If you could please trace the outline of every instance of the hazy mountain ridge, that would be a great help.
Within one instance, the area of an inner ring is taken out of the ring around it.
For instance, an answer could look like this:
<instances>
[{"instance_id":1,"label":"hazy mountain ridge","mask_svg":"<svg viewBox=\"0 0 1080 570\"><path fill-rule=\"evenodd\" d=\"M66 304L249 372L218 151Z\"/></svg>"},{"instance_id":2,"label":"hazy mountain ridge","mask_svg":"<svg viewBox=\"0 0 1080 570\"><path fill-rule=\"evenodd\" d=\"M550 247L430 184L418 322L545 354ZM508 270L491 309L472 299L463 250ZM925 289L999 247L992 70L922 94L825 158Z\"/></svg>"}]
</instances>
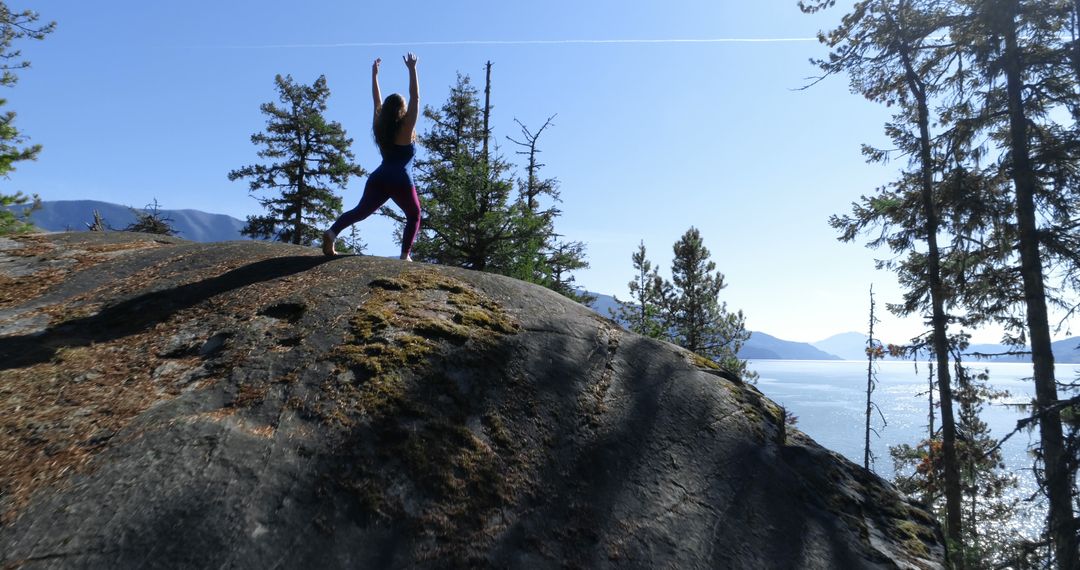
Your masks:
<instances>
[{"instance_id":1,"label":"hazy mountain ridge","mask_svg":"<svg viewBox=\"0 0 1080 570\"><path fill-rule=\"evenodd\" d=\"M752 331L751 337L744 345L738 354L741 358L749 360L766 360L779 359L802 360L842 360L843 358L822 350L808 343L784 340L759 331ZM611 312L618 308L618 303L613 296L592 292L587 292L591 295L595 295L597 299L589 306L604 317L613 318Z\"/></svg>"},{"instance_id":2,"label":"hazy mountain ridge","mask_svg":"<svg viewBox=\"0 0 1080 570\"><path fill-rule=\"evenodd\" d=\"M837 355L846 360L862 360L866 358L865 354L866 334L854 332L848 332L834 335L826 339L811 344L821 350ZM1007 354L1011 350L1015 350L1000 344L972 344L965 352L970 363L986 362L1030 362L1030 356L1025 354ZM1076 336L1054 342L1052 348L1057 363L1068 364L1080 363L1080 336ZM991 355L1000 355L983 358L977 357L976 354ZM883 342L889 345L889 340Z\"/></svg>"},{"instance_id":3,"label":"hazy mountain ridge","mask_svg":"<svg viewBox=\"0 0 1080 570\"><path fill-rule=\"evenodd\" d=\"M93 200L58 200L56 201L43 201L40 209L31 214L30 221L40 229L48 231L85 231L93 220L93 212L97 210L109 226L119 231L137 220L130 207L112 203ZM178 237L198 242L210 242L249 239L239 233L246 222L224 214L216 214L190 209L181 209L175 210L161 209L162 216L171 220L170 224L178 233ZM144 211L143 207L134 209Z\"/></svg>"}]
</instances>

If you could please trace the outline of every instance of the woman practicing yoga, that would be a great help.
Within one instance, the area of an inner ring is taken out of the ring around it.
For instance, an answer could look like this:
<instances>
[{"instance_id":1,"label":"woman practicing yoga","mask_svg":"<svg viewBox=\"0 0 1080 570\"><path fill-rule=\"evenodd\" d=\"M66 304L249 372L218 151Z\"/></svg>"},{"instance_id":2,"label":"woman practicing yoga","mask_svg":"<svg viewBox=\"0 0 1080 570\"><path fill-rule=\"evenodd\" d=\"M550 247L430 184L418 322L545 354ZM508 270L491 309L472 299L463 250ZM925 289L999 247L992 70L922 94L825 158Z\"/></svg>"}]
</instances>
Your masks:
<instances>
[{"instance_id":1,"label":"woman practicing yoga","mask_svg":"<svg viewBox=\"0 0 1080 570\"><path fill-rule=\"evenodd\" d=\"M406 217L400 259L411 261L410 251L420 225L420 208L419 199L408 171L408 165L415 153L415 126L418 118L419 92L416 68L417 58L412 52L404 58L410 77L408 106L400 94L394 93L382 101L378 80L378 73L381 59L376 59L372 66L372 91L374 103L373 134L382 156L382 164L372 172L367 181L359 205L340 216L330 229L324 232L322 246L324 254L331 256L336 254L335 247L336 238L345 228L367 218L389 199L402 209Z\"/></svg>"}]
</instances>

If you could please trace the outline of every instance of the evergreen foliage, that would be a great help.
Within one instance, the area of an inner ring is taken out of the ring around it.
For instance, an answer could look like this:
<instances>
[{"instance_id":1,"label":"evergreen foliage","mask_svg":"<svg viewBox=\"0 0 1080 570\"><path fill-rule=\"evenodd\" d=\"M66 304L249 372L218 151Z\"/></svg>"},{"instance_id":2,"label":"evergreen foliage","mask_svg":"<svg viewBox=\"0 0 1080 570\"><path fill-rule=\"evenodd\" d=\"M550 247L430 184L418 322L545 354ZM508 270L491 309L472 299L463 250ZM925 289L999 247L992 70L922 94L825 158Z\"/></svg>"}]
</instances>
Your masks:
<instances>
[{"instance_id":1,"label":"evergreen foliage","mask_svg":"<svg viewBox=\"0 0 1080 570\"><path fill-rule=\"evenodd\" d=\"M34 231L34 227L28 220L31 213L41 207L40 198L36 195L29 197L17 191L13 196L0 193L0 235L20 234Z\"/></svg>"},{"instance_id":2,"label":"evergreen foliage","mask_svg":"<svg viewBox=\"0 0 1080 570\"><path fill-rule=\"evenodd\" d=\"M872 247L887 247L897 256L878 264L896 271L906 290L903 303L889 307L899 314L930 314L935 330L914 342L936 354L943 426L939 445L946 483L946 527L960 565L978 566L982 550L967 529L976 528L986 514L962 506L961 444L955 433L972 418L954 420L945 325L977 326L992 321L1006 326L1006 344L1030 344L1036 398L1032 419L1039 424L1038 470L1050 511L1045 534L1053 554L1039 563L1078 568L1080 523L1075 516L1077 453L1074 429L1065 434L1059 389L1070 389L1055 380L1048 308L1077 311L1075 294L1080 288L1080 62L1080 2L1028 0L884 0L857 2L839 27L820 37L832 50L828 59L817 62L827 74L848 72L853 90L898 109L886 129L896 150L863 149L870 161L885 161L898 153L909 158L909 166L895 182L853 205L852 214L830 220L846 241L873 227ZM978 413L960 398L971 399L967 373L956 367L959 413ZM804 11L815 12L835 4L828 0L801 2Z\"/></svg>"},{"instance_id":3,"label":"evergreen foliage","mask_svg":"<svg viewBox=\"0 0 1080 570\"><path fill-rule=\"evenodd\" d=\"M519 231L525 214L510 198L513 187L509 164L497 152L486 157L482 151L486 135L483 126L483 115L475 89L467 76L459 74L447 100L440 109L425 108L424 115L433 126L418 138L427 155L416 161L418 187L425 218L412 252L413 259L508 274L517 264L518 247L524 240ZM383 214L401 220L400 215L385 207Z\"/></svg>"},{"instance_id":4,"label":"evergreen foliage","mask_svg":"<svg viewBox=\"0 0 1080 570\"><path fill-rule=\"evenodd\" d=\"M737 354L751 334L745 327L745 318L741 310L734 312L728 312L726 302L719 302L719 292L726 287L723 274L718 271L697 229L692 227L673 245L674 255L672 263L672 293L668 309L674 339L677 344L704 357L715 361L734 374L753 379L756 375L748 370L745 361L739 359Z\"/></svg>"},{"instance_id":5,"label":"evergreen foliage","mask_svg":"<svg viewBox=\"0 0 1080 570\"><path fill-rule=\"evenodd\" d=\"M252 143L261 147L257 155L269 163L244 166L227 174L230 180L249 179L249 192L270 191L272 196L256 198L267 211L264 215L249 216L241 233L256 238L268 238L300 245L309 245L321 237L323 228L340 214L342 203L334 189L344 190L351 176L363 176L364 171L354 160L350 147L352 142L341 125L324 117L330 93L325 77L321 76L310 86L296 83L291 76L276 75L275 80L281 107L272 102L261 105L260 109L267 117L266 130L251 136Z\"/></svg>"},{"instance_id":6,"label":"evergreen foliage","mask_svg":"<svg viewBox=\"0 0 1080 570\"><path fill-rule=\"evenodd\" d=\"M631 255L635 276L628 284L631 297L629 301L621 301L616 297L617 309L612 312L612 318L627 324L632 332L655 339L669 339L670 326L665 310L670 292L670 286L658 275L658 270L646 256L646 248L642 240L637 250Z\"/></svg>"},{"instance_id":7,"label":"evergreen foliage","mask_svg":"<svg viewBox=\"0 0 1080 570\"><path fill-rule=\"evenodd\" d=\"M347 254L362 254L366 249L367 245L361 238L355 224L348 229L348 233L338 236L335 247L336 251Z\"/></svg>"},{"instance_id":8,"label":"evergreen foliage","mask_svg":"<svg viewBox=\"0 0 1080 570\"><path fill-rule=\"evenodd\" d=\"M976 372L962 363L961 354L967 345L967 336L960 335L950 340L954 378L958 381L954 394L957 407L957 430L960 435L957 445L958 470L961 475L962 503L965 514L959 543L953 545L952 557L964 568L1038 567L1032 556L1039 548L1031 541L1018 537L1012 527L1020 513L1017 499L1010 498L1009 491L1017 486L1016 476L1006 470L998 441L980 416L986 403L1009 397L1008 392L993 390L989 384L989 371ZM914 446L904 444L890 448L897 474L894 482L900 490L910 495L921 497L939 515L943 514L943 496L944 466L940 434L935 434Z\"/></svg>"},{"instance_id":9,"label":"evergreen foliage","mask_svg":"<svg viewBox=\"0 0 1080 570\"><path fill-rule=\"evenodd\" d=\"M955 542L959 542L961 524L960 483L956 457L956 436L948 361L947 338L949 300L943 282L942 259L949 254L939 241L943 214L935 197L935 178L939 173L929 115L933 99L945 86L949 65L947 40L940 39L945 24L940 15L944 2L931 0L859 1L840 26L821 39L832 49L829 59L815 61L825 74L848 73L852 89L873 101L898 107L885 129L898 153L908 159L908 167L895 182L879 190L878 196L861 198L850 216L833 216L829 223L849 242L864 231L881 228L877 238L869 242L871 247L886 246L899 258L878 264L896 270L902 284L908 285L906 305L890 307L899 314L926 313L932 329L927 339L937 360L938 386L941 402L946 499L946 535ZM865 146L864 153L871 162L886 162L892 153Z\"/></svg>"},{"instance_id":10,"label":"evergreen foliage","mask_svg":"<svg viewBox=\"0 0 1080 570\"><path fill-rule=\"evenodd\" d=\"M596 297L582 292L574 285L573 271L590 267L586 259L586 245L579 241L563 241L554 228L554 221L562 212L554 205L560 202L559 181L555 178L542 178L539 171L546 165L539 162L538 155L542 152L538 144L541 134L554 123L552 115L535 132L515 118L521 132L520 140L509 137L506 138L520 147L516 154L527 157L525 178L518 180L518 206L524 210L523 234L528 236L523 241L519 264L510 274L516 277L541 284L584 304L591 304ZM551 204L544 209L540 200L545 197Z\"/></svg>"},{"instance_id":11,"label":"evergreen foliage","mask_svg":"<svg viewBox=\"0 0 1080 570\"><path fill-rule=\"evenodd\" d=\"M130 209L136 217L136 221L124 228L124 231L148 233L162 235L173 236L178 233L171 224L173 220L160 211L160 207L158 202L155 198L152 203L147 205L143 210Z\"/></svg>"},{"instance_id":12,"label":"evergreen foliage","mask_svg":"<svg viewBox=\"0 0 1080 570\"><path fill-rule=\"evenodd\" d=\"M596 297L585 292L575 286L575 279L573 272L580 269L585 269L589 267L585 252L586 246L583 242L575 241L571 242L555 241L558 236L552 232L547 234L549 240L541 250L544 271L539 278L533 280L565 296L587 305L595 301Z\"/></svg>"},{"instance_id":13,"label":"evergreen foliage","mask_svg":"<svg viewBox=\"0 0 1080 570\"><path fill-rule=\"evenodd\" d=\"M674 255L671 270L672 282L663 279L648 259L643 241L631 256L636 276L627 284L632 296L629 301L616 300L618 307L611 312L612 317L628 325L631 331L653 338L667 340L715 362L732 374L748 381L755 381L758 375L748 369L746 361L739 359L738 353L751 334L745 327L743 311L729 312L726 303L719 300L720 291L726 287L723 274L718 271L697 229L692 227L673 245Z\"/></svg>"},{"instance_id":14,"label":"evergreen foliage","mask_svg":"<svg viewBox=\"0 0 1080 570\"><path fill-rule=\"evenodd\" d=\"M5 2L0 2L0 86L10 87L15 85L18 78L16 71L30 67L30 62L22 58L21 50L14 47L15 42L24 38L41 40L55 29L56 23L39 24L39 14L30 10L18 12L10 9ZM36 159L42 148L40 144L26 146L28 139L14 124L16 114L10 110L0 114L0 177L6 178L14 169L17 162ZM37 195L29 197L20 192L9 194L0 192L0 235L29 232L34 227L25 220L41 204ZM24 206L29 202L30 206L17 213L8 208L12 206ZM0 107L6 104L6 99L0 98Z\"/></svg>"},{"instance_id":15,"label":"evergreen foliage","mask_svg":"<svg viewBox=\"0 0 1080 570\"><path fill-rule=\"evenodd\" d=\"M583 242L566 241L555 231L554 222L561 212L553 205L559 201L557 179L540 177L538 140L542 132L551 125L551 118L535 133L519 122L524 141L511 139L529 157L524 178L515 180L511 165L490 141L490 102L481 105L478 92L467 75L458 74L447 99L439 109L427 107L423 111L431 127L418 138L425 154L416 161L417 187L424 213L423 222L412 251L413 259L498 273L540 284L583 303L591 299L575 287L573 272L588 267ZM391 208L382 208L382 214L403 223L403 217Z\"/></svg>"}]
</instances>

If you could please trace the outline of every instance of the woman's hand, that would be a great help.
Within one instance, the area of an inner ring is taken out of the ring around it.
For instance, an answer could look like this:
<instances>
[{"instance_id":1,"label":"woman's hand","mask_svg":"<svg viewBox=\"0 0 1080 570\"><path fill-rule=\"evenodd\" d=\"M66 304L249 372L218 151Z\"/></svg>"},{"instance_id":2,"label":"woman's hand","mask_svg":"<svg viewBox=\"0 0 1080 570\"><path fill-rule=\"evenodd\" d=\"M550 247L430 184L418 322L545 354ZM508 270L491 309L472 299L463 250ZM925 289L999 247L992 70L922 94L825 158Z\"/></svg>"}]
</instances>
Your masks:
<instances>
[{"instance_id":1,"label":"woman's hand","mask_svg":"<svg viewBox=\"0 0 1080 570\"><path fill-rule=\"evenodd\" d=\"M379 71L379 69L381 62L381 58L376 58L373 63L372 66L372 73L373 75L377 75Z\"/></svg>"},{"instance_id":2,"label":"woman's hand","mask_svg":"<svg viewBox=\"0 0 1080 570\"><path fill-rule=\"evenodd\" d=\"M415 69L418 59L414 53L410 52L405 56L403 56L404 61L406 66L411 70Z\"/></svg>"}]
</instances>

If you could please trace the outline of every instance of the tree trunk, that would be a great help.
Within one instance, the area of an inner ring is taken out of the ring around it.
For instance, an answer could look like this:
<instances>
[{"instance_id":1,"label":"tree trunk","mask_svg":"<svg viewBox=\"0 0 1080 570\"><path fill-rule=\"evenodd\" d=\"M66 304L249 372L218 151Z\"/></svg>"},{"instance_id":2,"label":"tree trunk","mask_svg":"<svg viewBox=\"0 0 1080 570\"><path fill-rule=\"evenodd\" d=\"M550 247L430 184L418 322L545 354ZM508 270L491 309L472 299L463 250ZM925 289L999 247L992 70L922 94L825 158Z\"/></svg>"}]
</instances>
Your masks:
<instances>
[{"instance_id":1,"label":"tree trunk","mask_svg":"<svg viewBox=\"0 0 1080 570\"><path fill-rule=\"evenodd\" d=\"M929 362L928 387L928 403L929 407L928 420L928 434L927 446L930 450L936 433L935 424L934 401L933 391L934 385L934 367L932 362ZM930 483L924 496L924 503L932 506L934 498L931 490L935 485L935 471L931 468L927 473L928 482Z\"/></svg>"},{"instance_id":2,"label":"tree trunk","mask_svg":"<svg viewBox=\"0 0 1080 570\"><path fill-rule=\"evenodd\" d=\"M292 243L296 245L302 245L302 233L303 223L302 219L303 203L306 197L305 178L306 172L305 168L306 162L306 154L301 152L299 163L297 185L297 203L295 204L296 210L295 217L293 223L294 227Z\"/></svg>"},{"instance_id":3,"label":"tree trunk","mask_svg":"<svg viewBox=\"0 0 1080 570\"><path fill-rule=\"evenodd\" d=\"M1077 36L1080 34L1080 0L1073 0L1072 5L1073 41L1070 55L1074 73L1078 82L1080 82L1080 37Z\"/></svg>"},{"instance_id":4,"label":"tree trunk","mask_svg":"<svg viewBox=\"0 0 1080 570\"><path fill-rule=\"evenodd\" d=\"M927 97L908 56L908 52L904 48L902 55L910 91L917 103L920 142L921 190L926 227L926 236L928 249L926 277L930 292L932 308L932 343L937 363L939 398L941 408L942 432L942 448L945 476L946 522L946 536L959 546L961 539L962 497L956 450L956 434L953 410L947 339L947 318L944 308L944 294L940 273L940 255L937 239L939 223L933 195L933 168Z\"/></svg>"},{"instance_id":5,"label":"tree trunk","mask_svg":"<svg viewBox=\"0 0 1080 570\"><path fill-rule=\"evenodd\" d=\"M1037 181L1031 164L1023 97L1022 61L1016 34L1017 1L1013 0L1008 3L1008 17L1003 30L1005 41L1004 63L1010 125L1012 172L1015 189L1020 258L1036 395L1035 411L1040 416L1039 423L1049 509L1049 532L1059 569L1074 570L1080 567L1071 499L1071 488L1059 413L1050 409L1058 400L1054 372L1054 363L1046 302L1034 197Z\"/></svg>"},{"instance_id":6,"label":"tree trunk","mask_svg":"<svg viewBox=\"0 0 1080 570\"><path fill-rule=\"evenodd\" d=\"M874 313L875 305L873 293L873 288L871 285L870 292L870 303L869 336L867 343L867 352L868 362L866 392L864 447L864 469L870 470L870 461L871 457L870 442L872 407L873 375L873 364L875 356L873 352L874 344L874 331L875 315Z\"/></svg>"},{"instance_id":7,"label":"tree trunk","mask_svg":"<svg viewBox=\"0 0 1080 570\"><path fill-rule=\"evenodd\" d=\"M489 145L490 131L489 127L490 111L491 67L492 69L492 61L486 62L485 99L483 118L483 138L482 155L484 163L487 164L489 156Z\"/></svg>"}]
</instances>

